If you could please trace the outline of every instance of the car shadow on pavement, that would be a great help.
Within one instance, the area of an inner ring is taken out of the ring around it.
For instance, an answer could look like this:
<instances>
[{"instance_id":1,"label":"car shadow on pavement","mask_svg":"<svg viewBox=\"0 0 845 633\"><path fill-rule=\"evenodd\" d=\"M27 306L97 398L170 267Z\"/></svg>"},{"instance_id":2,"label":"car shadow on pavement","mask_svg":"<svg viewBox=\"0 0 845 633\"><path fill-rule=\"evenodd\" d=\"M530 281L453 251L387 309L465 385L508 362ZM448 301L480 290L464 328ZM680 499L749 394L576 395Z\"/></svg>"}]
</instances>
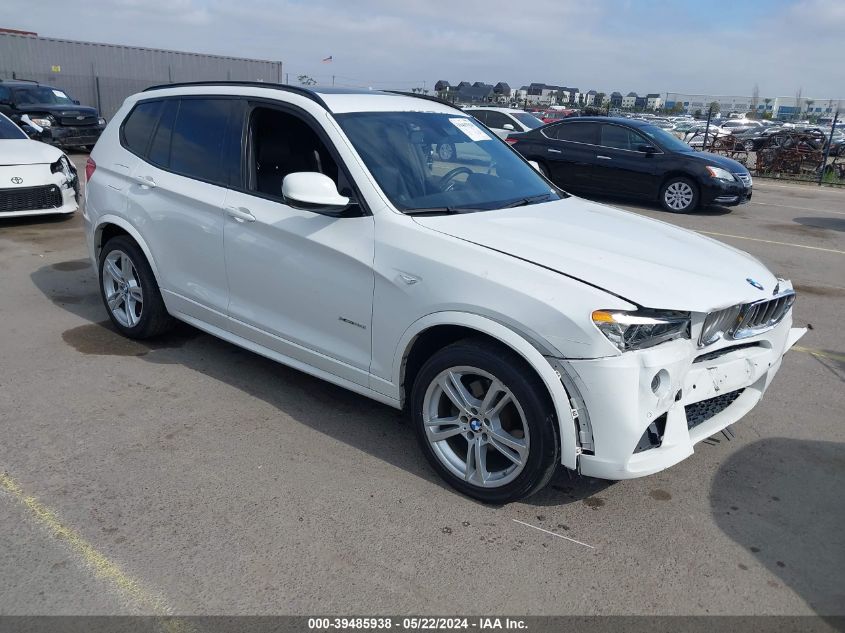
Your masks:
<instances>
[{"instance_id":1,"label":"car shadow on pavement","mask_svg":"<svg viewBox=\"0 0 845 633\"><path fill-rule=\"evenodd\" d=\"M754 555L758 563L769 571L774 578L767 583L776 592L781 583L797 593L821 616L842 616L845 612L845 462L845 444L841 443L781 438L768 438L751 443L730 456L717 472L711 485L710 504L716 524L731 538ZM830 623L835 627L843 624L841 617ZM805 419L800 422L809 426L813 420ZM740 569L748 569L740 563Z\"/></svg>"},{"instance_id":2,"label":"car shadow on pavement","mask_svg":"<svg viewBox=\"0 0 845 633\"><path fill-rule=\"evenodd\" d=\"M845 232L845 219L822 217L796 217L793 221L804 226L812 227L827 230Z\"/></svg>"},{"instance_id":3,"label":"car shadow on pavement","mask_svg":"<svg viewBox=\"0 0 845 633\"><path fill-rule=\"evenodd\" d=\"M87 258L43 266L30 275L34 285L57 306L83 319L86 323L62 332L62 340L81 354L136 357L150 363L183 365L261 400L302 424L448 490L453 491L434 472L419 449L415 436L406 417L399 411L206 334L181 322L170 333L148 341L136 341L125 338L114 329L102 304L95 275ZM578 476L560 467L550 485L544 490L528 499L526 503L546 506L567 504L582 500L607 487L610 483Z\"/></svg>"}]
</instances>

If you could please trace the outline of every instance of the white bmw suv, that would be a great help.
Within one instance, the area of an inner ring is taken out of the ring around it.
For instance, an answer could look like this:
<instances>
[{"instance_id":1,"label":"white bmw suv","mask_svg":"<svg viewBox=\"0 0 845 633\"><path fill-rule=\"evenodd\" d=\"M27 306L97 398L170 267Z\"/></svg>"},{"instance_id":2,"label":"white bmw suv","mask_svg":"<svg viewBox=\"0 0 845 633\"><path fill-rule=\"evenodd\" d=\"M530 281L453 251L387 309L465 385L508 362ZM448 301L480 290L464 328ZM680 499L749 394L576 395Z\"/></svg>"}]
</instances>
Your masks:
<instances>
[{"instance_id":1,"label":"white bmw suv","mask_svg":"<svg viewBox=\"0 0 845 633\"><path fill-rule=\"evenodd\" d=\"M598 478L625 479L656 473L691 455L695 444L740 419L754 407L770 384L787 349L804 333L791 327L792 287L749 255L696 233L571 196L552 185L504 142L466 114L438 100L388 93L226 82L159 86L130 97L106 128L88 160L85 217L88 244L99 275L102 297L114 326L130 338L161 335L176 318L240 346L408 412L420 444L433 467L457 490L487 502L502 503L529 495L545 485L558 465ZM446 161L434 150L446 142L459 150Z\"/></svg>"}]
</instances>

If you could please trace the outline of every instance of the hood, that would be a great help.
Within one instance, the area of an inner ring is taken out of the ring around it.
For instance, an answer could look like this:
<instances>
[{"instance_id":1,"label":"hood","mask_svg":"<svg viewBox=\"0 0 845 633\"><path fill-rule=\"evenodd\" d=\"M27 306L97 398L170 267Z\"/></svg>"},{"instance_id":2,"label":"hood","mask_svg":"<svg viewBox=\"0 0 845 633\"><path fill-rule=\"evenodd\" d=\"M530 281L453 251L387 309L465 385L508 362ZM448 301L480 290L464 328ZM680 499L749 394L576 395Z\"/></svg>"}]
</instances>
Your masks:
<instances>
[{"instance_id":1,"label":"hood","mask_svg":"<svg viewBox=\"0 0 845 633\"><path fill-rule=\"evenodd\" d=\"M63 153L61 150L41 142L25 139L0 139L0 165L10 165L51 164L58 160Z\"/></svg>"},{"instance_id":2,"label":"hood","mask_svg":"<svg viewBox=\"0 0 845 633\"><path fill-rule=\"evenodd\" d=\"M74 117L78 116L91 117L98 117L97 110L93 107L70 104L23 104L17 106L16 113L22 114L41 113L48 113L58 117Z\"/></svg>"},{"instance_id":3,"label":"hood","mask_svg":"<svg viewBox=\"0 0 845 633\"><path fill-rule=\"evenodd\" d=\"M501 210L441 216L420 216L412 218L422 226L540 265L607 291L643 307L701 312L770 297L778 280L761 262L748 254L689 230L574 197L570 197L559 201ZM762 291L752 286L746 279L751 279L764 286Z\"/></svg>"},{"instance_id":4,"label":"hood","mask_svg":"<svg viewBox=\"0 0 845 633\"><path fill-rule=\"evenodd\" d=\"M739 162L722 155L708 152L702 152L688 152L684 153L684 157L700 162L705 165L714 165L725 169L733 173L749 173L747 168Z\"/></svg>"}]
</instances>

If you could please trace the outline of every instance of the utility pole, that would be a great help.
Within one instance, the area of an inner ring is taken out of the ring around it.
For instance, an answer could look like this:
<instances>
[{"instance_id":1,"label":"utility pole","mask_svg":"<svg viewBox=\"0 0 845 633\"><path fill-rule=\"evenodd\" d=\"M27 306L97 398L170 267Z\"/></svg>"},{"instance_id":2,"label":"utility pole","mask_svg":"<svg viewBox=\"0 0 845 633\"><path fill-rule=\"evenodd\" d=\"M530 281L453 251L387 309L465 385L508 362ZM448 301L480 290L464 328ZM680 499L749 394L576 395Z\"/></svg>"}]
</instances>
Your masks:
<instances>
[{"instance_id":1,"label":"utility pole","mask_svg":"<svg viewBox=\"0 0 845 633\"><path fill-rule=\"evenodd\" d=\"M821 186L822 184L826 169L829 156L832 139L838 119L839 113L838 107L835 112L834 119L832 124L831 131L826 148L825 149L824 156L819 175L818 185Z\"/></svg>"},{"instance_id":2,"label":"utility pole","mask_svg":"<svg viewBox=\"0 0 845 633\"><path fill-rule=\"evenodd\" d=\"M705 129L705 133L702 146L702 151L706 151L707 147L706 146L712 114L712 103L708 110L708 115Z\"/></svg>"},{"instance_id":3,"label":"utility pole","mask_svg":"<svg viewBox=\"0 0 845 633\"><path fill-rule=\"evenodd\" d=\"M334 87L335 83L335 75L332 75L332 87Z\"/></svg>"}]
</instances>

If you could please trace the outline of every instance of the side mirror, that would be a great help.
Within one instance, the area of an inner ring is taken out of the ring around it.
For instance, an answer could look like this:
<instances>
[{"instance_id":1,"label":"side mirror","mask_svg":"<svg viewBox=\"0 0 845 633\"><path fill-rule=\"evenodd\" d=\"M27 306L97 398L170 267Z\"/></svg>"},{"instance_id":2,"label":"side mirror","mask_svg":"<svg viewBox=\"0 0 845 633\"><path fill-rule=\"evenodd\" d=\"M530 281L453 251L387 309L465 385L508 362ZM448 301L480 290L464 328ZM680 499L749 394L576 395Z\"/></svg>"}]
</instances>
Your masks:
<instances>
[{"instance_id":1,"label":"side mirror","mask_svg":"<svg viewBox=\"0 0 845 633\"><path fill-rule=\"evenodd\" d=\"M655 147L651 145L646 144L642 144L638 146L637 151L648 154L652 154L657 151Z\"/></svg>"},{"instance_id":2,"label":"side mirror","mask_svg":"<svg viewBox=\"0 0 845 633\"><path fill-rule=\"evenodd\" d=\"M327 176L318 172L297 172L286 175L282 185L282 194L286 202L292 207L330 215L337 215L348 207L351 203L350 198L342 196L338 193L335 183Z\"/></svg>"},{"instance_id":3,"label":"side mirror","mask_svg":"<svg viewBox=\"0 0 845 633\"><path fill-rule=\"evenodd\" d=\"M82 103L78 100L74 99L73 102L75 105L79 105Z\"/></svg>"},{"instance_id":4,"label":"side mirror","mask_svg":"<svg viewBox=\"0 0 845 633\"><path fill-rule=\"evenodd\" d=\"M509 123L505 123L503 126L503 129L506 130L511 131L515 131L515 128L513 124Z\"/></svg>"}]
</instances>

